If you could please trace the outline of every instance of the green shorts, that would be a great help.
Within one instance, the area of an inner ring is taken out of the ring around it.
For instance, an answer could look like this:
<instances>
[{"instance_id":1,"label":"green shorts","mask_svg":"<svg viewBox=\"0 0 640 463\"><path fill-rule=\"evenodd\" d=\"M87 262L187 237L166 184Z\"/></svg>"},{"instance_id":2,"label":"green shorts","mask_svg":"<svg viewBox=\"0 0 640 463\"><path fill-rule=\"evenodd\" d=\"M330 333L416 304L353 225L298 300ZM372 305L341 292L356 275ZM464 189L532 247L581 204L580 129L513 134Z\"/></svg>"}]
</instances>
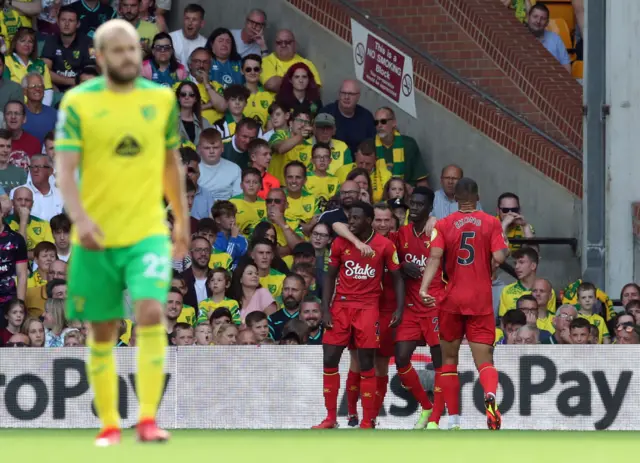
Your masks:
<instances>
[{"instance_id":1,"label":"green shorts","mask_svg":"<svg viewBox=\"0 0 640 463\"><path fill-rule=\"evenodd\" d=\"M149 299L166 304L172 273L170 238L163 236L151 236L131 246L118 248L110 248L97 251L88 250L76 244L72 248L68 278L67 317L70 320L77 320L97 322L115 320L126 318L123 293L126 288L133 302Z\"/></svg>"}]
</instances>

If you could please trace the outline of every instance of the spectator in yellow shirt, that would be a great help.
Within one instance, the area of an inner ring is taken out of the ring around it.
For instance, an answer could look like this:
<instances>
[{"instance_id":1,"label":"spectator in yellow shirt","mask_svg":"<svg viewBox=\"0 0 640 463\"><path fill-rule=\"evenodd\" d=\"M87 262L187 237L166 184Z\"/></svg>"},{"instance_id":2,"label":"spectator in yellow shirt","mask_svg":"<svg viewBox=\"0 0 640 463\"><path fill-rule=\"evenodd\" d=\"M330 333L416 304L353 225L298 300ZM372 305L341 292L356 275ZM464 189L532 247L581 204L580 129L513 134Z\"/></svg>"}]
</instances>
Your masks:
<instances>
[{"instance_id":1,"label":"spectator in yellow shirt","mask_svg":"<svg viewBox=\"0 0 640 463\"><path fill-rule=\"evenodd\" d=\"M274 299L282 294L283 285L286 275L283 274L272 268L272 263L274 258L273 247L271 243L265 239L252 242L251 257L257 266L260 282L260 286L268 289Z\"/></svg>"},{"instance_id":2,"label":"spectator in yellow shirt","mask_svg":"<svg viewBox=\"0 0 640 463\"><path fill-rule=\"evenodd\" d=\"M360 168L366 170L370 178L371 194L370 200L374 203L381 201L383 199L384 187L393 176L387 167L385 160L382 158L376 158L376 149L374 140L368 139L360 143L354 157L355 162L350 164L346 164L337 170L336 175L341 183L344 183L353 169Z\"/></svg>"},{"instance_id":3,"label":"spectator in yellow shirt","mask_svg":"<svg viewBox=\"0 0 640 463\"><path fill-rule=\"evenodd\" d=\"M151 44L155 35L159 33L160 31L156 25L140 18L140 12L141 0L119 0L118 10L120 17L130 23L137 31L140 38L140 44L145 55L149 55Z\"/></svg>"},{"instance_id":4,"label":"spectator in yellow shirt","mask_svg":"<svg viewBox=\"0 0 640 463\"><path fill-rule=\"evenodd\" d=\"M280 257L290 256L296 244L302 242L304 236L298 220L286 218L285 213L288 205L286 193L282 188L274 188L269 191L266 202L268 221L273 225L276 231L276 240L278 247L278 253Z\"/></svg>"},{"instance_id":5,"label":"spectator in yellow shirt","mask_svg":"<svg viewBox=\"0 0 640 463\"><path fill-rule=\"evenodd\" d=\"M318 198L313 194L308 192L305 188L307 170L305 165L297 161L292 161L285 166L285 176L287 188L286 191L288 207L285 212L285 218L291 221L298 220L305 234L308 235L315 224L321 212Z\"/></svg>"},{"instance_id":6,"label":"spectator in yellow shirt","mask_svg":"<svg viewBox=\"0 0 640 463\"><path fill-rule=\"evenodd\" d=\"M266 217L266 202L257 196L261 188L262 177L260 171L252 167L244 170L242 174L242 179L241 186L243 193L233 197L229 200L237 207L236 220L236 225L244 236L248 239L251 235L256 225Z\"/></svg>"},{"instance_id":7,"label":"spectator in yellow shirt","mask_svg":"<svg viewBox=\"0 0 640 463\"><path fill-rule=\"evenodd\" d=\"M292 65L300 62L306 64L309 68L314 76L317 85L321 86L321 80L317 70L313 63L297 54L296 40L292 32L285 29L277 32L275 42L276 46L275 51L266 57L263 62L261 77L261 81L267 90L276 93L280 90L281 83L285 74Z\"/></svg>"},{"instance_id":8,"label":"spectator in yellow shirt","mask_svg":"<svg viewBox=\"0 0 640 463\"><path fill-rule=\"evenodd\" d=\"M307 191L319 198L319 206L323 211L326 204L339 190L339 182L337 177L327 172L329 166L331 161L331 147L328 143L317 142L312 149L312 161L314 168L312 171L308 171L306 181L305 187Z\"/></svg>"},{"instance_id":9,"label":"spectator in yellow shirt","mask_svg":"<svg viewBox=\"0 0 640 463\"><path fill-rule=\"evenodd\" d=\"M304 164L308 169L312 166L311 161L311 152L313 144L311 140L312 128L312 121L311 116L308 112L302 111L296 111L291 114L289 121L289 130L278 130L270 138L269 143L272 147L273 155L271 163L269 167L269 172L277 178L282 185L285 181L284 176L284 167L289 163L293 161L298 161Z\"/></svg>"},{"instance_id":10,"label":"spectator in yellow shirt","mask_svg":"<svg viewBox=\"0 0 640 463\"><path fill-rule=\"evenodd\" d=\"M321 142L329 145L331 157L329 166L326 172L335 175L342 166L353 163L353 158L349 147L343 142L334 138L336 131L336 126L335 119L332 115L325 113L321 113L315 117L314 124L314 136L311 143L315 144Z\"/></svg>"},{"instance_id":11,"label":"spectator in yellow shirt","mask_svg":"<svg viewBox=\"0 0 640 463\"><path fill-rule=\"evenodd\" d=\"M509 247L512 252L521 247L521 244L512 244L510 241L513 238L532 238L536 235L533 226L529 224L521 213L519 198L516 194L508 192L500 195L498 199L497 206L498 217L501 222L504 233L509 242Z\"/></svg>"},{"instance_id":12,"label":"spectator in yellow shirt","mask_svg":"<svg viewBox=\"0 0 640 463\"><path fill-rule=\"evenodd\" d=\"M527 320L527 324L531 325L535 325L538 329L547 331L551 334L553 334L554 330L552 322L552 317L549 317L545 307L542 318L538 306L538 302L532 294L525 294L518 299L517 304L517 309L521 310L525 315Z\"/></svg>"},{"instance_id":13,"label":"spectator in yellow shirt","mask_svg":"<svg viewBox=\"0 0 640 463\"><path fill-rule=\"evenodd\" d=\"M536 301L538 311L536 323L539 329L549 331L552 335L555 331L555 329L552 322L554 317L548 310L548 306L549 302L552 298L553 290L551 283L547 279L537 278L532 289L532 294Z\"/></svg>"},{"instance_id":14,"label":"spectator in yellow shirt","mask_svg":"<svg viewBox=\"0 0 640 463\"><path fill-rule=\"evenodd\" d=\"M29 253L29 257L32 258L32 252L37 244L44 241L53 243L54 240L49 222L48 222L30 214L33 204L33 192L28 188L23 186L15 189L12 201L13 204L14 214L7 217L6 222L12 230L16 231L25 239Z\"/></svg>"},{"instance_id":15,"label":"spectator in yellow shirt","mask_svg":"<svg viewBox=\"0 0 640 463\"><path fill-rule=\"evenodd\" d=\"M208 325L211 314L217 309L221 307L228 309L230 313L232 322L237 325L241 324L238 302L225 296L225 291L230 287L231 279L231 274L227 271L221 268L216 268L211 271L207 280L207 287L211 290L211 295L199 303L198 310L197 325L204 323Z\"/></svg>"},{"instance_id":16,"label":"spectator in yellow shirt","mask_svg":"<svg viewBox=\"0 0 640 463\"><path fill-rule=\"evenodd\" d=\"M604 318L597 314L592 313L596 302L596 286L588 282L583 282L578 288L577 293L580 306L578 310L579 317L585 318L591 324L597 327L599 331L599 344L610 344L611 342L610 335L606 324Z\"/></svg>"},{"instance_id":17,"label":"spectator in yellow shirt","mask_svg":"<svg viewBox=\"0 0 640 463\"><path fill-rule=\"evenodd\" d=\"M254 119L259 122L263 129L266 129L269 118L269 108L274 100L275 95L264 88L260 82L260 73L262 69L262 59L259 55L251 54L244 57L242 61L242 72L245 78L245 86L250 92L247 105L244 111L245 116Z\"/></svg>"},{"instance_id":18,"label":"spectator in yellow shirt","mask_svg":"<svg viewBox=\"0 0 640 463\"><path fill-rule=\"evenodd\" d=\"M34 249L34 263L38 269L34 271L27 281L27 288L31 288L46 285L49 278L49 273L52 263L57 259L56 248L54 243L48 241L44 241L37 244Z\"/></svg>"}]
</instances>

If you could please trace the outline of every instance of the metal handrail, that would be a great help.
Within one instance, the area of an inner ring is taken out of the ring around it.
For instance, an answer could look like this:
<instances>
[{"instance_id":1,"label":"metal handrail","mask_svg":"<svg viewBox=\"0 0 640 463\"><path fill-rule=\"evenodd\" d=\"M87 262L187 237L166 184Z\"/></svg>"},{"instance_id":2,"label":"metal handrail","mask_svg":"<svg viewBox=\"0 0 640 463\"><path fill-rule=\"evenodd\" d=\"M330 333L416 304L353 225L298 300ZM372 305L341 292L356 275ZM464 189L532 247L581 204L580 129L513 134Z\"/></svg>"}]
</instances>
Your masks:
<instances>
[{"instance_id":1,"label":"metal handrail","mask_svg":"<svg viewBox=\"0 0 640 463\"><path fill-rule=\"evenodd\" d=\"M398 42L445 73L457 82L465 86L482 98L496 107L501 111L525 126L535 134L540 136L556 147L572 157L582 162L582 153L576 151L560 142L528 121L523 117L501 103L489 94L478 87L455 71L445 66L438 60L425 51L417 48L410 42L391 30L387 27L347 0L334 0L357 15L363 18L369 23L381 31L391 36L394 40Z\"/></svg>"}]
</instances>

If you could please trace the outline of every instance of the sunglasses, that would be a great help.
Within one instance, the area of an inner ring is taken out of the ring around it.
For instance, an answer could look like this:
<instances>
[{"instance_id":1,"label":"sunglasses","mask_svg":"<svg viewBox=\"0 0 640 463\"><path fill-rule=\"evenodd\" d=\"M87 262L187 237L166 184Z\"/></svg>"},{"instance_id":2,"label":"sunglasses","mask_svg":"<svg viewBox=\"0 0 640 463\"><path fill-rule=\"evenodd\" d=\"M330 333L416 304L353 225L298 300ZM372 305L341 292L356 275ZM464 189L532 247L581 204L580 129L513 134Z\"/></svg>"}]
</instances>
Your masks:
<instances>
[{"instance_id":1,"label":"sunglasses","mask_svg":"<svg viewBox=\"0 0 640 463\"><path fill-rule=\"evenodd\" d=\"M274 42L279 46L288 46L294 43L294 41L292 40L281 40Z\"/></svg>"},{"instance_id":2,"label":"sunglasses","mask_svg":"<svg viewBox=\"0 0 640 463\"><path fill-rule=\"evenodd\" d=\"M6 342L6 347L27 347L27 344L23 342L8 342L7 344Z\"/></svg>"},{"instance_id":3,"label":"sunglasses","mask_svg":"<svg viewBox=\"0 0 640 463\"><path fill-rule=\"evenodd\" d=\"M179 96L184 98L188 97L192 97L191 98L195 97L195 93L189 92L180 92Z\"/></svg>"},{"instance_id":4,"label":"sunglasses","mask_svg":"<svg viewBox=\"0 0 640 463\"><path fill-rule=\"evenodd\" d=\"M267 198L266 201L267 204L278 204L278 205L283 203L283 200L279 198Z\"/></svg>"},{"instance_id":5,"label":"sunglasses","mask_svg":"<svg viewBox=\"0 0 640 463\"><path fill-rule=\"evenodd\" d=\"M161 52L168 51L172 50L173 47L170 45L156 45L152 48L155 50Z\"/></svg>"},{"instance_id":6,"label":"sunglasses","mask_svg":"<svg viewBox=\"0 0 640 463\"><path fill-rule=\"evenodd\" d=\"M375 124L376 126L381 125L385 125L392 119L378 119L380 120L375 120Z\"/></svg>"},{"instance_id":7,"label":"sunglasses","mask_svg":"<svg viewBox=\"0 0 640 463\"><path fill-rule=\"evenodd\" d=\"M244 72L249 73L249 72L253 72L257 73L261 71L261 68L258 66L254 67L248 67L244 69Z\"/></svg>"},{"instance_id":8,"label":"sunglasses","mask_svg":"<svg viewBox=\"0 0 640 463\"><path fill-rule=\"evenodd\" d=\"M519 213L520 209L519 207L510 208L506 208L502 207L504 208L500 208L501 212L505 214L512 212L515 213Z\"/></svg>"},{"instance_id":9,"label":"sunglasses","mask_svg":"<svg viewBox=\"0 0 640 463\"><path fill-rule=\"evenodd\" d=\"M616 329L617 331L621 331L623 330L629 333L633 331L634 331L634 327L633 323L629 322L625 322L617 326Z\"/></svg>"}]
</instances>

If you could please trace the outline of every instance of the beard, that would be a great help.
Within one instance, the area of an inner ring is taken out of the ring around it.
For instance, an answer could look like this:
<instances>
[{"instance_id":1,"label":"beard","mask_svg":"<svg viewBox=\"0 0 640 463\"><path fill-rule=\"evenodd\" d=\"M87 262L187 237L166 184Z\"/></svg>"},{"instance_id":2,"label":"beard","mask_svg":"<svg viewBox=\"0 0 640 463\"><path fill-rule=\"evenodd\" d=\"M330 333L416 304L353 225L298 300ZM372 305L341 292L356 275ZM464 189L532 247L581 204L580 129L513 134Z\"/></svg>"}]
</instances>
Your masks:
<instances>
[{"instance_id":1,"label":"beard","mask_svg":"<svg viewBox=\"0 0 640 463\"><path fill-rule=\"evenodd\" d=\"M320 320L308 320L306 321L309 331L311 332L315 331L319 328L320 324Z\"/></svg>"},{"instance_id":2,"label":"beard","mask_svg":"<svg viewBox=\"0 0 640 463\"><path fill-rule=\"evenodd\" d=\"M107 66L105 71L110 80L117 84L121 85L130 83L138 77L140 73L139 71L134 74L130 75L123 74L119 70L112 67ZM127 62L122 64L126 65L134 64Z\"/></svg>"},{"instance_id":3,"label":"beard","mask_svg":"<svg viewBox=\"0 0 640 463\"><path fill-rule=\"evenodd\" d=\"M291 297L289 297L283 301L284 307L289 310L293 310L297 309L299 305L298 301Z\"/></svg>"}]
</instances>

